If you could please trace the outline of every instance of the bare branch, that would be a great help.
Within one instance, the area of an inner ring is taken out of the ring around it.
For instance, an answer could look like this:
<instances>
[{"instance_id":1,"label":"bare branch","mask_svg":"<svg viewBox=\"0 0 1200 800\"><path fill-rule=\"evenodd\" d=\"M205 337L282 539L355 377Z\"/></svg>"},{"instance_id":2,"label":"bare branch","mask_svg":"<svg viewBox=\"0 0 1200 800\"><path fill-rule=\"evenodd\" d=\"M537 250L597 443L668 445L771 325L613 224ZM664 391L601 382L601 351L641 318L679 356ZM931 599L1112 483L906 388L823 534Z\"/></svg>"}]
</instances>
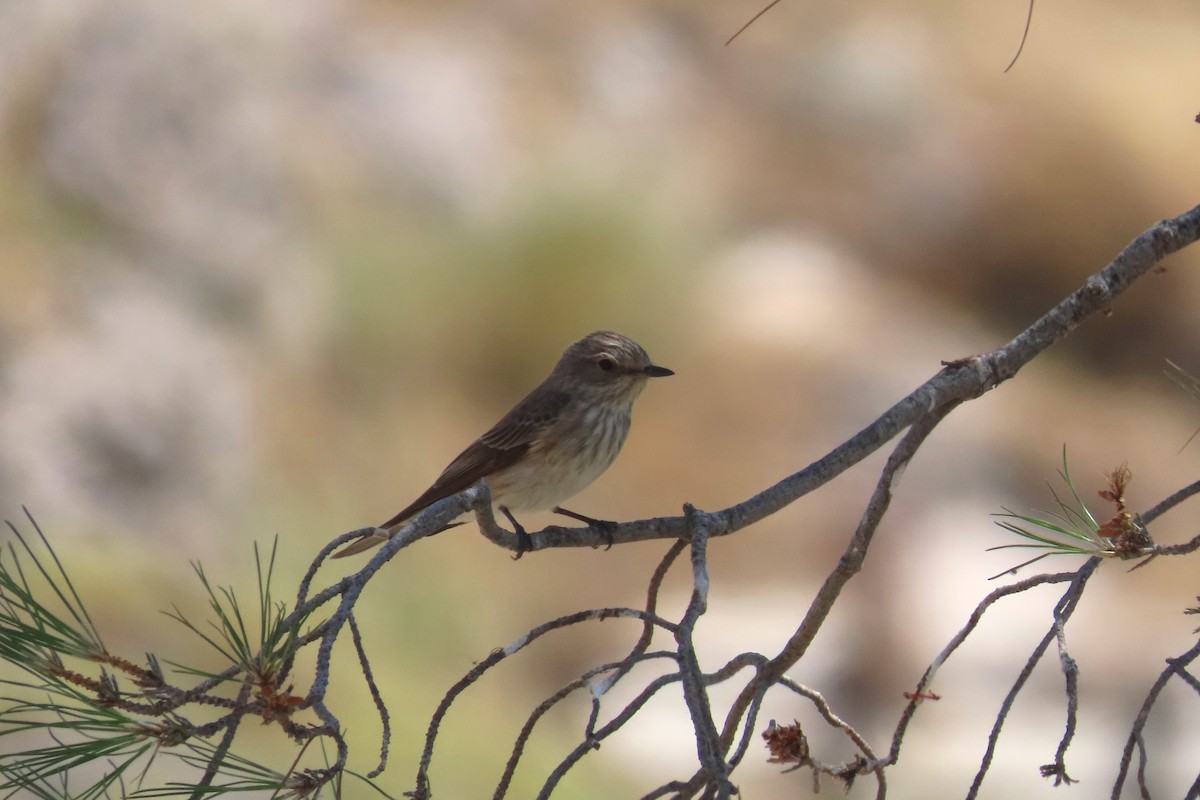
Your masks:
<instances>
[{"instance_id":1,"label":"bare branch","mask_svg":"<svg viewBox=\"0 0 1200 800\"><path fill-rule=\"evenodd\" d=\"M245 712L240 709L230 714L227 723L223 726L225 731L196 787L195 796L201 796L203 788L211 786L212 782L219 773L222 764L236 736L241 721ZM249 699L253 686L248 680L243 683L238 695L237 701L238 707L244 707Z\"/></svg>"},{"instance_id":2,"label":"bare branch","mask_svg":"<svg viewBox=\"0 0 1200 800\"><path fill-rule=\"evenodd\" d=\"M385 770L387 762L391 736L390 716L375 680L355 617L352 613L348 619L348 623L361 670L365 679L370 695L380 717L382 727L379 763L368 775L369 779L375 777Z\"/></svg>"},{"instance_id":3,"label":"bare branch","mask_svg":"<svg viewBox=\"0 0 1200 800\"><path fill-rule=\"evenodd\" d=\"M707 515L690 505L684 505L685 518L691 531L691 557L693 577L693 590L690 603L675 633L686 704L691 717L696 737L697 751L701 767L707 774L707 779L715 788L717 798L728 798L734 790L727 777L728 768L724 761L722 744L713 719L711 708L693 641L694 628L700 617L706 612L709 586L706 558L709 532Z\"/></svg>"},{"instance_id":4,"label":"bare branch","mask_svg":"<svg viewBox=\"0 0 1200 800\"><path fill-rule=\"evenodd\" d=\"M1143 524L1148 525L1160 516L1186 500L1200 493L1200 479L1179 490L1149 509L1139 514L1139 519Z\"/></svg>"},{"instance_id":5,"label":"bare branch","mask_svg":"<svg viewBox=\"0 0 1200 800\"><path fill-rule=\"evenodd\" d=\"M675 624L637 609L625 608L604 608L588 610L564 616L538 626L504 647L494 650L451 687L444 696L432 717L426 735L426 741L419 767L414 789L409 795L418 800L429 797L428 771L441 722L459 695L476 682L489 670L501 661L519 652L542 636L555 630L588 621L600 621L613 618L630 617L650 621L672 633L678 628Z\"/></svg>"},{"instance_id":6,"label":"bare branch","mask_svg":"<svg viewBox=\"0 0 1200 800\"><path fill-rule=\"evenodd\" d=\"M1162 690L1172 677L1183 674L1187 666L1200 657L1200 640L1195 645L1179 657L1167 660L1168 665L1160 674L1148 692L1141 708L1133 723L1119 766L1111 795L1112 800L1119 800L1128 772L1135 746L1139 749L1138 783L1144 796L1149 796L1145 786L1144 768L1147 761L1143 733L1151 712Z\"/></svg>"}]
</instances>

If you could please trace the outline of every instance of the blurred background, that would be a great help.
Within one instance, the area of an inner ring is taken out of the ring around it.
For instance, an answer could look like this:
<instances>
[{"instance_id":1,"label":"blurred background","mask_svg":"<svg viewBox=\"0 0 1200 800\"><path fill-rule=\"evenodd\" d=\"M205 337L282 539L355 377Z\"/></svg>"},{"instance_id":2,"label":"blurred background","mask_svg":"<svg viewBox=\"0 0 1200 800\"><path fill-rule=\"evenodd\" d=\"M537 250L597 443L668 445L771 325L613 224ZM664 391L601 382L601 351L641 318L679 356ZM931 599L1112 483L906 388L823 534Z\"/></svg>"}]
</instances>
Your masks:
<instances>
[{"instance_id":1,"label":"blurred background","mask_svg":"<svg viewBox=\"0 0 1200 800\"><path fill-rule=\"evenodd\" d=\"M951 359L1001 346L1153 223L1199 203L1200 17L1186 0L1038 4L1023 56L1007 74L1026 20L1024 3L781 3L727 47L724 43L763 3L506 2L7 0L0 16L0 511L18 522L25 504L50 534L114 651L217 667L217 656L157 612L174 604L202 616L205 602L188 562L253 598L252 544L280 540L277 593L285 598L318 548L334 535L389 518L546 373L566 344L599 327L624 331L678 374L644 393L622 458L571 507L613 520L674 514L685 501L713 511L747 498L834 448ZM1200 372L1200 252L1187 250L1002 388L954 413L911 465L865 567L792 677L819 690L883 752L907 690L1017 554L984 550L1009 541L988 514L1049 507L1064 444L1080 492L1090 499L1123 460L1134 472L1130 506L1144 509L1194 478L1200 409L1163 376L1164 358ZM404 551L368 590L359 618L397 728L385 789L407 791L427 721L445 689L477 660L544 620L586 607L637 605L666 543L511 558L464 527ZM1067 632L1082 670L1080 733L1066 763L1088 792L1110 785L1129 724L1164 660L1189 648L1195 621L1180 614L1200 590L1189 562L1163 560L1132 574L1106 563ZM711 669L741 650L777 652L855 526L883 458L876 457L764 523L711 545L712 591L700 658ZM934 686L944 699L921 710L890 786L902 796L958 796L970 782L998 704L1046 626L1057 592L999 607ZM546 639L461 698L432 765L439 797L488 797L527 711L585 667L623 656L639 632L631 623L610 622ZM631 798L692 771L695 753L682 701L667 696L585 761L556 797ZM1050 796L1036 768L1051 760L1063 726L1062 678L1053 655L1037 672L1001 740L989 797ZM1156 786L1178 795L1193 781L1197 734L1182 711L1163 708L1150 734ZM582 698L545 719L512 796L528 796L578 738L588 707ZM379 726L349 649L331 703L349 726L358 770L373 767ZM756 739L737 777L746 797L793 798L811 791L806 773L781 774ZM826 761L850 757L846 743L821 734L809 707L778 693L759 719L803 722ZM1196 532L1186 506L1152 530L1158 542L1180 541ZM682 571L669 582L664 611L677 615L690 588ZM263 750L285 768L291 745L264 727ZM849 796L874 796L866 779Z\"/></svg>"}]
</instances>

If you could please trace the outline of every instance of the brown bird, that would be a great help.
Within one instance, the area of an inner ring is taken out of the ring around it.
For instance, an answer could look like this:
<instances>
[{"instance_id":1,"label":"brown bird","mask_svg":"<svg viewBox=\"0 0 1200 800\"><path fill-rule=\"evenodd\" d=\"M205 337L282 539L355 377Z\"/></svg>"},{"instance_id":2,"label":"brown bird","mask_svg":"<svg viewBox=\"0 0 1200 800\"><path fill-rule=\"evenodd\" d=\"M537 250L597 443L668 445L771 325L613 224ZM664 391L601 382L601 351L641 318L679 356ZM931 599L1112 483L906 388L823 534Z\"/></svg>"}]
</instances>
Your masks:
<instances>
[{"instance_id":1,"label":"brown bird","mask_svg":"<svg viewBox=\"0 0 1200 800\"><path fill-rule=\"evenodd\" d=\"M429 505L458 493L485 479L494 503L515 527L520 539L518 558L529 546L528 536L511 512L550 510L602 528L612 524L562 509L558 505L583 490L613 463L629 431L632 405L649 378L673 375L673 371L653 364L644 349L631 339L613 331L598 331L583 338L567 347L548 378L451 462L428 490L372 533L336 552L334 559L359 553L383 542Z\"/></svg>"}]
</instances>

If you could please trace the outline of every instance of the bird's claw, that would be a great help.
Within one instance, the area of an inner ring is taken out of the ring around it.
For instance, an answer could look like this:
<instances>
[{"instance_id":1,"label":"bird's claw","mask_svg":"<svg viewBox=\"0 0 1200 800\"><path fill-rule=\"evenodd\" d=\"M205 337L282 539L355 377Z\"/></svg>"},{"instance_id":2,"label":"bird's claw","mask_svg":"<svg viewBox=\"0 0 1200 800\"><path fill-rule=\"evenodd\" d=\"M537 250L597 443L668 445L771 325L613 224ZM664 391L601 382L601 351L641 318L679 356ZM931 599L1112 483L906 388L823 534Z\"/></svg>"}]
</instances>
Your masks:
<instances>
[{"instance_id":1,"label":"bird's claw","mask_svg":"<svg viewBox=\"0 0 1200 800\"><path fill-rule=\"evenodd\" d=\"M599 531L605 543L605 551L609 550L615 542L614 535L618 523L614 521L598 519L567 510L557 506L551 510L555 513L580 521Z\"/></svg>"},{"instance_id":2,"label":"bird's claw","mask_svg":"<svg viewBox=\"0 0 1200 800\"><path fill-rule=\"evenodd\" d=\"M605 551L610 550L615 542L615 532L617 525L615 521L601 520L595 520L591 525L597 528L605 542Z\"/></svg>"},{"instance_id":3,"label":"bird's claw","mask_svg":"<svg viewBox=\"0 0 1200 800\"><path fill-rule=\"evenodd\" d=\"M516 552L512 559L517 561L527 552L531 551L533 548L532 538L526 530L515 518L508 508L500 505L499 509L506 517L513 527L517 537L517 545Z\"/></svg>"},{"instance_id":4,"label":"bird's claw","mask_svg":"<svg viewBox=\"0 0 1200 800\"><path fill-rule=\"evenodd\" d=\"M518 539L516 554L512 556L512 560L518 560L527 552L531 551L533 547L532 537L528 533L523 527L516 525L516 532Z\"/></svg>"}]
</instances>

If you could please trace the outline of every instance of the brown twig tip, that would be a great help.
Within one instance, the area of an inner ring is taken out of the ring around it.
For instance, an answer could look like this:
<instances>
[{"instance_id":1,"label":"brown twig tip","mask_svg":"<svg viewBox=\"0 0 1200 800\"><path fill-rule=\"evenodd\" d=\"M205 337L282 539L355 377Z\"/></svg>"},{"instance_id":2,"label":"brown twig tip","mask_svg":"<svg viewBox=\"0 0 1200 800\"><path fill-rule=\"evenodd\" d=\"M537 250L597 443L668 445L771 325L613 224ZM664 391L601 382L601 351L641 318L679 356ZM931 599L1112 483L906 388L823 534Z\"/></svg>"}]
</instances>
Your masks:
<instances>
[{"instance_id":1,"label":"brown twig tip","mask_svg":"<svg viewBox=\"0 0 1200 800\"><path fill-rule=\"evenodd\" d=\"M261 684L257 689L262 702L260 713L264 723L288 721L293 713L304 706L305 698L290 693L294 687L290 685L285 689L281 691L272 684Z\"/></svg>"},{"instance_id":2,"label":"brown twig tip","mask_svg":"<svg viewBox=\"0 0 1200 800\"><path fill-rule=\"evenodd\" d=\"M810 759L810 748L806 737L802 731L800 724L795 719L791 725L778 725L775 720L771 720L762 735L770 755L767 763L778 763L802 766L808 763Z\"/></svg>"},{"instance_id":3,"label":"brown twig tip","mask_svg":"<svg viewBox=\"0 0 1200 800\"><path fill-rule=\"evenodd\" d=\"M1132 480L1132 473L1125 462L1106 475L1108 486L1098 492L1099 497L1116 505L1115 515L1098 527L1097 534L1102 537L1113 541L1111 550L1119 558L1126 559L1143 556L1154 543L1145 527L1133 518L1127 509L1125 495Z\"/></svg>"},{"instance_id":4,"label":"brown twig tip","mask_svg":"<svg viewBox=\"0 0 1200 800\"><path fill-rule=\"evenodd\" d=\"M904 698L911 701L922 701L926 700L935 701L942 699L939 694L931 692L906 692L908 691L902 693Z\"/></svg>"},{"instance_id":5,"label":"brown twig tip","mask_svg":"<svg viewBox=\"0 0 1200 800\"><path fill-rule=\"evenodd\" d=\"M105 652L88 655L89 660L102 664L110 666L131 676L136 684L142 687L152 688L162 684L161 675L152 670L140 666L125 658Z\"/></svg>"},{"instance_id":6,"label":"brown twig tip","mask_svg":"<svg viewBox=\"0 0 1200 800\"><path fill-rule=\"evenodd\" d=\"M44 665L36 667L41 671L75 686L92 692L98 696L102 695L107 689L103 681L95 679L65 667L61 662L56 664L48 660Z\"/></svg>"},{"instance_id":7,"label":"brown twig tip","mask_svg":"<svg viewBox=\"0 0 1200 800\"><path fill-rule=\"evenodd\" d=\"M162 747L175 747L190 739L193 733L189 725L173 722L163 722L155 723L141 722L134 726L133 733L155 739L158 745Z\"/></svg>"},{"instance_id":8,"label":"brown twig tip","mask_svg":"<svg viewBox=\"0 0 1200 800\"><path fill-rule=\"evenodd\" d=\"M1132 480L1132 473L1127 464L1124 462L1112 471L1105 474L1108 484L1107 488L1098 492L1101 498L1114 503L1117 507L1118 512L1125 512L1125 493Z\"/></svg>"}]
</instances>

